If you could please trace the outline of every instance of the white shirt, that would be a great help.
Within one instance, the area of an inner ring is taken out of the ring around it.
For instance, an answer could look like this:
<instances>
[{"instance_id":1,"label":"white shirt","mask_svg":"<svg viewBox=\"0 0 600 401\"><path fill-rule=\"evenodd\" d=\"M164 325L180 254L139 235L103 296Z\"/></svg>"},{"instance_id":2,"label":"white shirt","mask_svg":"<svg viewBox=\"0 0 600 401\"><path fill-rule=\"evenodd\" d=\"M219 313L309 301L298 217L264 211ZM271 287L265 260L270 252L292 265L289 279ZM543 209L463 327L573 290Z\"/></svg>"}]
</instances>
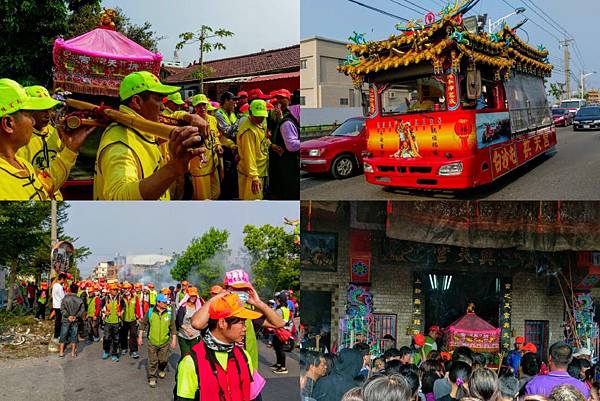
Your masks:
<instances>
[{"instance_id":1,"label":"white shirt","mask_svg":"<svg viewBox=\"0 0 600 401\"><path fill-rule=\"evenodd\" d=\"M63 288L62 284L61 284L57 282L52 287L53 308L56 309L60 309L62 301L65 296L64 288Z\"/></svg>"}]
</instances>

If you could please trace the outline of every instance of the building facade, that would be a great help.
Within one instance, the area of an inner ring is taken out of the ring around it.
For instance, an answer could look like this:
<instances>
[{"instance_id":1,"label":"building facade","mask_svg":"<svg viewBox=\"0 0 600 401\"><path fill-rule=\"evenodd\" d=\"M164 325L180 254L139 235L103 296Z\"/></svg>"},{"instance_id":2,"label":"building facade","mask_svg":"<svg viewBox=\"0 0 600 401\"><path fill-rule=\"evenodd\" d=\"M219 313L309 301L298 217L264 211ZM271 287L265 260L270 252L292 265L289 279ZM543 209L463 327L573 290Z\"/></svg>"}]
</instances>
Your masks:
<instances>
[{"instance_id":1,"label":"building facade","mask_svg":"<svg viewBox=\"0 0 600 401\"><path fill-rule=\"evenodd\" d=\"M204 92L210 99L219 101L219 97L224 91L229 91L235 94L239 91L247 91L258 87L265 93L284 88L292 92L300 88L299 58L300 46L295 45L278 49L264 50L260 52L204 62L204 66L207 73L204 83ZM161 77L166 84L182 86L182 97L188 98L200 92L200 83L197 73L200 65L195 62L185 68L163 67L161 71Z\"/></svg>"},{"instance_id":2,"label":"building facade","mask_svg":"<svg viewBox=\"0 0 600 401\"><path fill-rule=\"evenodd\" d=\"M300 45L300 71L301 93L301 105L307 108L321 108L334 107L339 108L360 107L362 102L360 92L354 86L351 79L336 69L343 63L348 52L345 42L315 36L301 40Z\"/></svg>"},{"instance_id":3,"label":"building facade","mask_svg":"<svg viewBox=\"0 0 600 401\"><path fill-rule=\"evenodd\" d=\"M598 349L597 324L594 310L600 291L595 288L596 278L592 266L600 261L590 262L591 254L600 259L600 253L585 253L566 250L561 252L542 252L520 251L513 248L469 247L453 246L441 243L400 240L388 236L390 224L386 219L386 208L391 207L384 202L303 202L301 207L302 227L302 268L301 273L302 321L309 344L315 345L315 337L319 336L320 344L334 350L352 345L360 340L369 342L376 352L386 346L410 345L412 337L416 332L426 332L430 326L448 327L465 314L469 304L474 303L475 314L500 330L499 344L502 350L510 349L515 336L521 335L538 346L541 355L546 355L549 345L556 341L565 339L567 315L565 299L570 300L570 294L556 277L559 271L565 272L572 267L574 296L592 307L581 313L589 318L590 330L583 345ZM394 339L392 344L383 340L386 335Z\"/></svg>"}]
</instances>

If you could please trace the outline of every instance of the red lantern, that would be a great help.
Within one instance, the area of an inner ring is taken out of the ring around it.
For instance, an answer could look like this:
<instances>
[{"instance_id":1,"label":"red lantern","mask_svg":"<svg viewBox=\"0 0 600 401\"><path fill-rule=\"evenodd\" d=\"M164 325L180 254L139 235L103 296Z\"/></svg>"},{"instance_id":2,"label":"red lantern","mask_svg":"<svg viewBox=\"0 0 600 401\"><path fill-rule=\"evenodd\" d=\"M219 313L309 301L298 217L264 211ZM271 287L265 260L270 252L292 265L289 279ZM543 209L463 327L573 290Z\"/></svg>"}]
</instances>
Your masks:
<instances>
[{"instance_id":1,"label":"red lantern","mask_svg":"<svg viewBox=\"0 0 600 401\"><path fill-rule=\"evenodd\" d=\"M463 148L468 145L468 139L471 133L472 127L470 121L467 119L460 119L455 123L454 130L456 134L461 140Z\"/></svg>"}]
</instances>

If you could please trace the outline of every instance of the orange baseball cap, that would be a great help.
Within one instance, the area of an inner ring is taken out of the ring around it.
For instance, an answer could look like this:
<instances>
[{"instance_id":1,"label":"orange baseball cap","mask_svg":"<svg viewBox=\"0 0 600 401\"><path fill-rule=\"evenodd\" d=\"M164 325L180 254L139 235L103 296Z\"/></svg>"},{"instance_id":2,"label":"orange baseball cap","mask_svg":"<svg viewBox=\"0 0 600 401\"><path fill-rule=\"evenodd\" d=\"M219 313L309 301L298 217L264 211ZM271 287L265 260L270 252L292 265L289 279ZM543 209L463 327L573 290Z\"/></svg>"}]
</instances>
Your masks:
<instances>
[{"instance_id":1,"label":"orange baseball cap","mask_svg":"<svg viewBox=\"0 0 600 401\"><path fill-rule=\"evenodd\" d=\"M537 348L535 344L531 343L526 343L522 348L522 350L528 352L537 353Z\"/></svg>"},{"instance_id":2,"label":"orange baseball cap","mask_svg":"<svg viewBox=\"0 0 600 401\"><path fill-rule=\"evenodd\" d=\"M114 283L112 283L108 285L108 289L111 290L118 290L118 285Z\"/></svg>"},{"instance_id":3,"label":"orange baseball cap","mask_svg":"<svg viewBox=\"0 0 600 401\"><path fill-rule=\"evenodd\" d=\"M171 294L171 290L168 288L162 288L160 292L165 295L169 295Z\"/></svg>"},{"instance_id":4,"label":"orange baseball cap","mask_svg":"<svg viewBox=\"0 0 600 401\"><path fill-rule=\"evenodd\" d=\"M154 285L152 283L148 283L147 286L149 288L154 288Z\"/></svg>"},{"instance_id":5,"label":"orange baseball cap","mask_svg":"<svg viewBox=\"0 0 600 401\"><path fill-rule=\"evenodd\" d=\"M133 287L131 283L125 282L122 287L124 288L122 289L131 289Z\"/></svg>"},{"instance_id":6,"label":"orange baseball cap","mask_svg":"<svg viewBox=\"0 0 600 401\"><path fill-rule=\"evenodd\" d=\"M425 342L425 336L421 333L419 333L414 336L414 341L415 345L422 347L424 346Z\"/></svg>"},{"instance_id":7,"label":"orange baseball cap","mask_svg":"<svg viewBox=\"0 0 600 401\"><path fill-rule=\"evenodd\" d=\"M222 287L218 285L215 285L211 287L210 292L211 295L216 295L221 292L223 291L223 289Z\"/></svg>"},{"instance_id":8,"label":"orange baseball cap","mask_svg":"<svg viewBox=\"0 0 600 401\"><path fill-rule=\"evenodd\" d=\"M186 286L190 284L189 283L187 280L184 280L181 282L182 286Z\"/></svg>"},{"instance_id":9,"label":"orange baseball cap","mask_svg":"<svg viewBox=\"0 0 600 401\"><path fill-rule=\"evenodd\" d=\"M230 294L218 299L211 304L209 308L209 317L212 319L217 319L235 317L242 319L256 319L262 316L262 314L245 308L241 300L237 294Z\"/></svg>"},{"instance_id":10,"label":"orange baseball cap","mask_svg":"<svg viewBox=\"0 0 600 401\"><path fill-rule=\"evenodd\" d=\"M199 295L198 290L196 287L188 287L187 292L188 295L191 296L197 296Z\"/></svg>"},{"instance_id":11,"label":"orange baseball cap","mask_svg":"<svg viewBox=\"0 0 600 401\"><path fill-rule=\"evenodd\" d=\"M524 344L525 342L525 338L522 336L517 336L515 339L515 343L520 344Z\"/></svg>"}]
</instances>

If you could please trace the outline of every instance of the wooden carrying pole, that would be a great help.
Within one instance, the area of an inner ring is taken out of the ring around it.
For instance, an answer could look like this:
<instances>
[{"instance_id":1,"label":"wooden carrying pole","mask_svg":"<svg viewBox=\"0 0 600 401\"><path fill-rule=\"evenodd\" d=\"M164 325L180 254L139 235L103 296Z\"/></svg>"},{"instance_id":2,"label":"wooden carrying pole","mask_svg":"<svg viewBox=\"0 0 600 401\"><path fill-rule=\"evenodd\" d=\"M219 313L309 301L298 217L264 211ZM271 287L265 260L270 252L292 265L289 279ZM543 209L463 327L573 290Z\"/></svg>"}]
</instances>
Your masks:
<instances>
[{"instance_id":1,"label":"wooden carrying pole","mask_svg":"<svg viewBox=\"0 0 600 401\"><path fill-rule=\"evenodd\" d=\"M157 122L150 121L136 116L126 114L116 110L110 109L102 109L91 103L73 99L66 99L65 101L68 106L78 110L91 111L100 111L112 120L128 127L136 129L153 134L155 136L168 141L170 139L170 135L175 126L168 125Z\"/></svg>"}]
</instances>

